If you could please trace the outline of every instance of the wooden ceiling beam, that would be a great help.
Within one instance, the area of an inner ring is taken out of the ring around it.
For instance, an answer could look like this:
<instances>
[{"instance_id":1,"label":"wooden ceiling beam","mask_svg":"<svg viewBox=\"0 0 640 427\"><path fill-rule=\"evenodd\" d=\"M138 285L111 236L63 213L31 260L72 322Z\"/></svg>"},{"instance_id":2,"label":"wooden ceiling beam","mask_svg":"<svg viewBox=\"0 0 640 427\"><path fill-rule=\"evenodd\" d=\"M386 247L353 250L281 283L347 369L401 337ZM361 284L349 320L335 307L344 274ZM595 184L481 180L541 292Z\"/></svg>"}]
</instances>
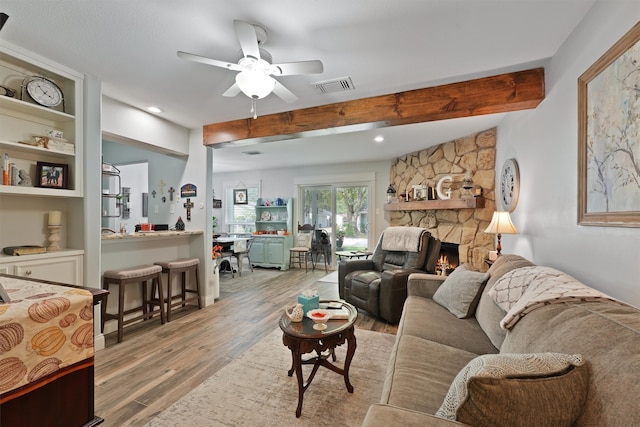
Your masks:
<instances>
[{"instance_id":1,"label":"wooden ceiling beam","mask_svg":"<svg viewBox=\"0 0 640 427\"><path fill-rule=\"evenodd\" d=\"M509 73L444 85L331 104L274 114L207 125L203 126L203 144L218 148L235 141L247 141L263 142L317 135L441 120L515 111L535 108L545 98L544 68L538 68L529 70Z\"/></svg>"}]
</instances>

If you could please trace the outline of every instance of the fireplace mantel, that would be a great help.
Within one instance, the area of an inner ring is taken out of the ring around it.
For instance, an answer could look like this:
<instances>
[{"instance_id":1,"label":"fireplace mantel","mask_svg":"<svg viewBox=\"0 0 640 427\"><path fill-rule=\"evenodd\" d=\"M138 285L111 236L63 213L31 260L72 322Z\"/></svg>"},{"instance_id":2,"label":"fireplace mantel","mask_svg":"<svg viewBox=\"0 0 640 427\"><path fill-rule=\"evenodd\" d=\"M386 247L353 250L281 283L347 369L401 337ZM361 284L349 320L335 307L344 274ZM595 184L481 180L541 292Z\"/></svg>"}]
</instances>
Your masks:
<instances>
[{"instance_id":1,"label":"fireplace mantel","mask_svg":"<svg viewBox=\"0 0 640 427\"><path fill-rule=\"evenodd\" d=\"M459 209L468 209L483 208L485 204L485 199L482 197L473 197L475 198L461 199L437 200L417 201L390 203L384 205L384 211L400 211L423 210Z\"/></svg>"}]
</instances>

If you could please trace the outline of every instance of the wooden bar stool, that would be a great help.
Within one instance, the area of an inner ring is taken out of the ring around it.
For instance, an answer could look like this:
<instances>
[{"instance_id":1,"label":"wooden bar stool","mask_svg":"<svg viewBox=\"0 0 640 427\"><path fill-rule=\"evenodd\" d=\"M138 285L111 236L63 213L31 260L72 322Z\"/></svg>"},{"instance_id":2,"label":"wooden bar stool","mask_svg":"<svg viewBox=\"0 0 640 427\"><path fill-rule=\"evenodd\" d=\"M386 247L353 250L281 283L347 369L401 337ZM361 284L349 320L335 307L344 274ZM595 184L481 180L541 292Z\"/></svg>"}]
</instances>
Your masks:
<instances>
[{"instance_id":1,"label":"wooden bar stool","mask_svg":"<svg viewBox=\"0 0 640 427\"><path fill-rule=\"evenodd\" d=\"M200 281L199 276L199 258L181 258L172 261L156 262L155 265L162 267L162 272L167 274L167 293L165 301L166 305L166 313L167 321L171 321L171 317L172 309L179 306L184 307L187 302L197 301L199 309L203 307ZM182 278L181 285L181 291L179 295L172 296L172 277L174 273L181 273ZM196 289L187 289L187 275L190 270L195 276ZM195 294L194 296L187 298L187 293Z\"/></svg>"},{"instance_id":2,"label":"wooden bar stool","mask_svg":"<svg viewBox=\"0 0 640 427\"><path fill-rule=\"evenodd\" d=\"M107 312L107 301L101 305L102 318L101 321L101 330L104 331L104 325L107 320L117 320L118 324L118 329L117 342L123 341L123 329L124 325L141 320L145 320L153 317L155 313L160 313L161 323L164 324L166 319L165 314L164 305L153 301L154 289L157 287L159 295L159 302L163 300L161 276L162 271L162 267L155 265L142 265L134 267L105 271L103 274L103 289L108 290L110 285L118 285L118 312L114 314ZM141 293L142 301L141 305L136 307L125 310L125 287L132 284L141 285ZM141 315L125 320L124 316L138 311L142 311ZM147 280L152 280L152 290L151 297L149 297L147 285ZM159 306L158 310L154 310L155 305Z\"/></svg>"}]
</instances>

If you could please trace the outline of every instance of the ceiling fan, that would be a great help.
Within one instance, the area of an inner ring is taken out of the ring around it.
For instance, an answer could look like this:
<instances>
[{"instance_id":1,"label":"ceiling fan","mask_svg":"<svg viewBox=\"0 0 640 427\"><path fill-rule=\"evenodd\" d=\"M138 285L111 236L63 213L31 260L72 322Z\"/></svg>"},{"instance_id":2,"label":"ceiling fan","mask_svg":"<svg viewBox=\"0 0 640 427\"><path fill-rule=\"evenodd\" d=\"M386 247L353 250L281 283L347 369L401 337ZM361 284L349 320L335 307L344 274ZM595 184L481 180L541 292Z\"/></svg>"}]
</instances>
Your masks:
<instances>
[{"instance_id":1,"label":"ceiling fan","mask_svg":"<svg viewBox=\"0 0 640 427\"><path fill-rule=\"evenodd\" d=\"M223 93L223 96L230 97L236 96L241 92L252 99L252 110L255 119L257 116L255 106L256 100L266 97L272 92L285 101L291 103L298 99L295 95L272 76L280 76L323 73L323 63L319 60L314 60L273 64L271 56L267 51L260 46L266 41L267 35L266 30L262 27L238 20L234 20L234 26L242 51L242 56L237 63L233 63L214 59L181 51L176 52L179 57L188 60L215 66L238 72L235 77L235 83Z\"/></svg>"}]
</instances>

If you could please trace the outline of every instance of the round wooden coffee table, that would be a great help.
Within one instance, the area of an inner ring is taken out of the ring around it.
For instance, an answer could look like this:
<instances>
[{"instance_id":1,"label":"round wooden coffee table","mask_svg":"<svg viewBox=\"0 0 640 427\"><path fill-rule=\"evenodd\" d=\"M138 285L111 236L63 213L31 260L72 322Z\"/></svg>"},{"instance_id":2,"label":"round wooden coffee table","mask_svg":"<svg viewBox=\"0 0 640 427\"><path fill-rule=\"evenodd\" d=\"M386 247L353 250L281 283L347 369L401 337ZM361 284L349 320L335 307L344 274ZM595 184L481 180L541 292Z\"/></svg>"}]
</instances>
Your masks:
<instances>
[{"instance_id":1,"label":"round wooden coffee table","mask_svg":"<svg viewBox=\"0 0 640 427\"><path fill-rule=\"evenodd\" d=\"M320 331L313 329L314 322L305 316L301 322L292 322L284 312L278 324L283 332L283 342L292 352L292 365L287 375L292 376L295 371L298 384L298 403L295 417L300 417L304 393L311 383L319 367L323 366L343 376L348 393L353 393L353 387L349 380L349 368L356 349L356 338L354 332L354 324L358 315L356 308L346 302L342 304L348 311L348 319L329 319L326 330ZM343 368L337 367L328 360L330 356L333 362L336 362L335 348L347 342L347 353ZM303 377L302 368L304 364L314 364L306 383ZM315 352L315 356L302 360L302 354ZM321 301L321 306L326 303L330 301Z\"/></svg>"}]
</instances>

